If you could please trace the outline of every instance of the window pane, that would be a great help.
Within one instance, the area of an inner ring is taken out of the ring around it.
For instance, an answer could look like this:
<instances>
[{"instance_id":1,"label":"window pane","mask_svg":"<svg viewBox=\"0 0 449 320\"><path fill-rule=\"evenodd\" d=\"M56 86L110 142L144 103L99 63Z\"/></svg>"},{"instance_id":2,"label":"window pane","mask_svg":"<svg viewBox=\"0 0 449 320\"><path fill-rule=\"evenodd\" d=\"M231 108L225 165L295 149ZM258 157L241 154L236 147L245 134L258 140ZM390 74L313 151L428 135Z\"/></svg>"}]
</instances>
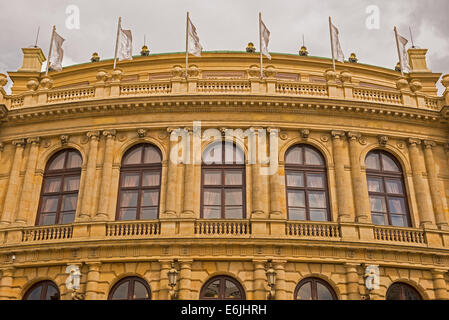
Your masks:
<instances>
[{"instance_id":1,"label":"window pane","mask_svg":"<svg viewBox=\"0 0 449 320\"><path fill-rule=\"evenodd\" d=\"M405 299L408 300L421 300L420 296L412 289L404 286L403 289L404 289Z\"/></svg>"},{"instance_id":2,"label":"window pane","mask_svg":"<svg viewBox=\"0 0 449 320\"><path fill-rule=\"evenodd\" d=\"M137 216L136 209L132 209L132 208L130 209L121 209L120 212L119 216L119 220L129 221L130 220L137 220Z\"/></svg>"},{"instance_id":3,"label":"window pane","mask_svg":"<svg viewBox=\"0 0 449 320\"><path fill-rule=\"evenodd\" d=\"M309 192L308 197L309 195L309 206L312 208L326 208L326 199L325 192Z\"/></svg>"},{"instance_id":4,"label":"window pane","mask_svg":"<svg viewBox=\"0 0 449 320\"><path fill-rule=\"evenodd\" d=\"M140 174L138 173L123 173L122 176L122 187L138 187L140 183Z\"/></svg>"},{"instance_id":5,"label":"window pane","mask_svg":"<svg viewBox=\"0 0 449 320\"><path fill-rule=\"evenodd\" d=\"M373 224L378 225L386 225L389 223L387 223L385 215L381 214L372 214L372 220Z\"/></svg>"},{"instance_id":6,"label":"window pane","mask_svg":"<svg viewBox=\"0 0 449 320\"><path fill-rule=\"evenodd\" d=\"M307 282L300 287L297 294L297 299L300 300L312 300L312 295L311 282Z\"/></svg>"},{"instance_id":7,"label":"window pane","mask_svg":"<svg viewBox=\"0 0 449 320\"><path fill-rule=\"evenodd\" d=\"M221 207L217 207L205 206L203 210L203 215L204 219L220 219L221 217Z\"/></svg>"},{"instance_id":8,"label":"window pane","mask_svg":"<svg viewBox=\"0 0 449 320\"><path fill-rule=\"evenodd\" d=\"M372 170L380 170L380 165L379 154L375 153L372 153L368 155L366 159L366 168Z\"/></svg>"},{"instance_id":9,"label":"window pane","mask_svg":"<svg viewBox=\"0 0 449 320\"><path fill-rule=\"evenodd\" d=\"M220 185L222 184L221 177L221 171L212 171L208 170L204 172L204 184L207 185Z\"/></svg>"},{"instance_id":10,"label":"window pane","mask_svg":"<svg viewBox=\"0 0 449 320\"><path fill-rule=\"evenodd\" d=\"M307 147L303 150L305 150L305 160L307 165L324 165L321 155L316 151L310 148Z\"/></svg>"},{"instance_id":11,"label":"window pane","mask_svg":"<svg viewBox=\"0 0 449 320\"><path fill-rule=\"evenodd\" d=\"M204 205L208 206L221 205L221 190L206 189L204 192Z\"/></svg>"},{"instance_id":12,"label":"window pane","mask_svg":"<svg viewBox=\"0 0 449 320\"><path fill-rule=\"evenodd\" d=\"M390 212L392 213L405 214L406 212L404 200L403 198L394 198L390 197L388 198L389 202Z\"/></svg>"},{"instance_id":13,"label":"window pane","mask_svg":"<svg viewBox=\"0 0 449 320\"><path fill-rule=\"evenodd\" d=\"M286 164L299 164L297 165L303 164L302 150L300 147L296 147L288 151L285 161Z\"/></svg>"},{"instance_id":14,"label":"window pane","mask_svg":"<svg viewBox=\"0 0 449 320\"><path fill-rule=\"evenodd\" d=\"M233 283L231 281L225 280L225 298L228 299L241 299L242 297L241 293L238 287Z\"/></svg>"},{"instance_id":15,"label":"window pane","mask_svg":"<svg viewBox=\"0 0 449 320\"><path fill-rule=\"evenodd\" d=\"M142 147L139 147L129 152L126 156L123 162L126 165L139 164L141 163L142 153Z\"/></svg>"},{"instance_id":16,"label":"window pane","mask_svg":"<svg viewBox=\"0 0 449 320\"><path fill-rule=\"evenodd\" d=\"M142 208L141 210L141 214L140 219L143 220L154 220L158 219L158 209L157 207L154 207L150 208Z\"/></svg>"},{"instance_id":17,"label":"window pane","mask_svg":"<svg viewBox=\"0 0 449 320\"><path fill-rule=\"evenodd\" d=\"M291 207L305 207L305 193L302 191L288 191L288 205Z\"/></svg>"},{"instance_id":18,"label":"window pane","mask_svg":"<svg viewBox=\"0 0 449 320\"><path fill-rule=\"evenodd\" d=\"M160 173L158 172L145 172L143 175L143 179L142 186L147 187L151 187L155 186L155 187L159 186L160 182Z\"/></svg>"},{"instance_id":19,"label":"window pane","mask_svg":"<svg viewBox=\"0 0 449 320\"><path fill-rule=\"evenodd\" d=\"M76 195L66 195L68 196L63 196L63 202L62 211L76 211L77 201L78 196Z\"/></svg>"},{"instance_id":20,"label":"window pane","mask_svg":"<svg viewBox=\"0 0 449 320\"><path fill-rule=\"evenodd\" d=\"M318 282L317 283L317 299L320 300L333 300L333 297L330 291L325 286Z\"/></svg>"},{"instance_id":21,"label":"window pane","mask_svg":"<svg viewBox=\"0 0 449 320\"><path fill-rule=\"evenodd\" d=\"M43 226L50 225L55 225L56 223L56 214L54 213L41 213L40 216L40 222L39 224Z\"/></svg>"},{"instance_id":22,"label":"window pane","mask_svg":"<svg viewBox=\"0 0 449 320\"><path fill-rule=\"evenodd\" d=\"M75 191L79 190L80 182L80 177L78 176L72 176L70 177L65 177L64 182L64 191Z\"/></svg>"},{"instance_id":23,"label":"window pane","mask_svg":"<svg viewBox=\"0 0 449 320\"><path fill-rule=\"evenodd\" d=\"M222 144L221 142L219 143L215 143L207 147L203 154L203 162L206 164L222 164Z\"/></svg>"},{"instance_id":24,"label":"window pane","mask_svg":"<svg viewBox=\"0 0 449 320\"><path fill-rule=\"evenodd\" d=\"M385 213L386 211L386 206L385 199L384 197L374 196L370 196L371 211L374 212L381 212Z\"/></svg>"},{"instance_id":25,"label":"window pane","mask_svg":"<svg viewBox=\"0 0 449 320\"><path fill-rule=\"evenodd\" d=\"M368 191L371 192L384 192L383 190L383 186L382 179L380 178L369 177L367 178L368 186Z\"/></svg>"},{"instance_id":26,"label":"window pane","mask_svg":"<svg viewBox=\"0 0 449 320\"><path fill-rule=\"evenodd\" d=\"M156 206L158 205L159 197L159 191L143 191L142 195L141 204L143 207L150 206Z\"/></svg>"},{"instance_id":27,"label":"window pane","mask_svg":"<svg viewBox=\"0 0 449 320\"><path fill-rule=\"evenodd\" d=\"M127 300L128 298L129 281L127 281L121 284L116 288L112 297L113 300L119 299L123 299Z\"/></svg>"},{"instance_id":28,"label":"window pane","mask_svg":"<svg viewBox=\"0 0 449 320\"><path fill-rule=\"evenodd\" d=\"M80 168L82 165L82 159L79 153L77 152L71 151L70 153L69 151L67 162L67 169L78 168Z\"/></svg>"},{"instance_id":29,"label":"window pane","mask_svg":"<svg viewBox=\"0 0 449 320\"><path fill-rule=\"evenodd\" d=\"M151 146L147 146L145 149L144 159L144 163L147 164L153 164L160 163L162 160L159 152L155 148Z\"/></svg>"},{"instance_id":30,"label":"window pane","mask_svg":"<svg viewBox=\"0 0 449 320\"><path fill-rule=\"evenodd\" d=\"M137 207L138 192L136 191L123 191L121 194L120 208L121 207Z\"/></svg>"},{"instance_id":31,"label":"window pane","mask_svg":"<svg viewBox=\"0 0 449 320\"><path fill-rule=\"evenodd\" d=\"M400 172L400 170L399 168L393 160L388 156L384 154L382 154L382 158L383 170L386 171L396 172Z\"/></svg>"},{"instance_id":32,"label":"window pane","mask_svg":"<svg viewBox=\"0 0 449 320\"><path fill-rule=\"evenodd\" d=\"M310 209L310 220L313 221L328 221L327 212L326 210L318 209Z\"/></svg>"},{"instance_id":33,"label":"window pane","mask_svg":"<svg viewBox=\"0 0 449 320\"><path fill-rule=\"evenodd\" d=\"M243 183L243 176L241 171L226 171L225 174L225 184L230 186L235 185L242 185Z\"/></svg>"},{"instance_id":34,"label":"window pane","mask_svg":"<svg viewBox=\"0 0 449 320\"><path fill-rule=\"evenodd\" d=\"M64 152L60 154L53 159L48 167L48 170L60 170L64 168L64 164L66 153Z\"/></svg>"},{"instance_id":35,"label":"window pane","mask_svg":"<svg viewBox=\"0 0 449 320\"><path fill-rule=\"evenodd\" d=\"M391 216L392 226L403 227L407 227L408 225L407 221L406 220L406 216L404 215L396 215L392 214Z\"/></svg>"},{"instance_id":36,"label":"window pane","mask_svg":"<svg viewBox=\"0 0 449 320\"><path fill-rule=\"evenodd\" d=\"M290 187L304 187L304 175L303 173L295 172L288 172L287 175L287 186Z\"/></svg>"},{"instance_id":37,"label":"window pane","mask_svg":"<svg viewBox=\"0 0 449 320\"><path fill-rule=\"evenodd\" d=\"M133 299L149 299L149 293L145 286L141 283L138 281L134 281L134 290Z\"/></svg>"},{"instance_id":38,"label":"window pane","mask_svg":"<svg viewBox=\"0 0 449 320\"><path fill-rule=\"evenodd\" d=\"M41 208L41 212L57 212L58 202L59 197L57 196L44 196L43 199Z\"/></svg>"},{"instance_id":39,"label":"window pane","mask_svg":"<svg viewBox=\"0 0 449 320\"><path fill-rule=\"evenodd\" d=\"M244 162L244 158L243 153L240 149L233 144L229 143L225 143L225 163L228 164L243 164Z\"/></svg>"},{"instance_id":40,"label":"window pane","mask_svg":"<svg viewBox=\"0 0 449 320\"><path fill-rule=\"evenodd\" d=\"M61 186L61 178L46 178L45 181L44 193L49 193L60 192Z\"/></svg>"},{"instance_id":41,"label":"window pane","mask_svg":"<svg viewBox=\"0 0 449 320\"><path fill-rule=\"evenodd\" d=\"M386 184L387 192L393 194L403 194L402 181L400 180L386 180Z\"/></svg>"},{"instance_id":42,"label":"window pane","mask_svg":"<svg viewBox=\"0 0 449 320\"><path fill-rule=\"evenodd\" d=\"M307 174L307 183L308 187L313 188L325 188L325 181L324 174Z\"/></svg>"},{"instance_id":43,"label":"window pane","mask_svg":"<svg viewBox=\"0 0 449 320\"><path fill-rule=\"evenodd\" d=\"M42 285L40 285L38 286L32 290L32 292L28 295L27 300L41 300L42 288L43 290Z\"/></svg>"},{"instance_id":44,"label":"window pane","mask_svg":"<svg viewBox=\"0 0 449 320\"><path fill-rule=\"evenodd\" d=\"M74 222L75 218L75 211L71 212L64 212L61 217L61 224L70 224Z\"/></svg>"},{"instance_id":45,"label":"window pane","mask_svg":"<svg viewBox=\"0 0 449 320\"><path fill-rule=\"evenodd\" d=\"M307 220L306 215L306 211L305 209L295 208L288 208L289 221L290 220L304 221Z\"/></svg>"},{"instance_id":46,"label":"window pane","mask_svg":"<svg viewBox=\"0 0 449 320\"><path fill-rule=\"evenodd\" d=\"M213 298L218 299L219 297L219 293L220 281L218 280L213 282L207 287L207 288L204 293L204 297L209 298Z\"/></svg>"},{"instance_id":47,"label":"window pane","mask_svg":"<svg viewBox=\"0 0 449 320\"><path fill-rule=\"evenodd\" d=\"M242 192L241 190L225 190L225 205L230 206L238 206L242 205L243 201L243 197Z\"/></svg>"},{"instance_id":48,"label":"window pane","mask_svg":"<svg viewBox=\"0 0 449 320\"><path fill-rule=\"evenodd\" d=\"M57 289L51 285L48 285L45 299L48 300L59 300L59 294Z\"/></svg>"},{"instance_id":49,"label":"window pane","mask_svg":"<svg viewBox=\"0 0 449 320\"><path fill-rule=\"evenodd\" d=\"M229 207L226 207L225 210L225 218L228 219L243 219L243 208L240 206L233 206Z\"/></svg>"}]
</instances>

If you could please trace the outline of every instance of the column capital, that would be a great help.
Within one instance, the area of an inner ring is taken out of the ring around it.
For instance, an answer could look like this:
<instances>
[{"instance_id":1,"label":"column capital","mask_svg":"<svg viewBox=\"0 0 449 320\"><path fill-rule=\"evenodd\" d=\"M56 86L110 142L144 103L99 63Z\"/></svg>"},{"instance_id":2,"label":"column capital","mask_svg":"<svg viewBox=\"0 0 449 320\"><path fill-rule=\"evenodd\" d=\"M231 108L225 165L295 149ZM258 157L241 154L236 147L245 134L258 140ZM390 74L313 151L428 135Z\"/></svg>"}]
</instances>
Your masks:
<instances>
[{"instance_id":1,"label":"column capital","mask_svg":"<svg viewBox=\"0 0 449 320\"><path fill-rule=\"evenodd\" d=\"M416 138L409 138L407 141L410 147L411 146L417 146L421 144L421 140Z\"/></svg>"},{"instance_id":2,"label":"column capital","mask_svg":"<svg viewBox=\"0 0 449 320\"><path fill-rule=\"evenodd\" d=\"M342 130L332 130L331 133L332 138L337 140L341 139L345 136L345 132Z\"/></svg>"},{"instance_id":3,"label":"column capital","mask_svg":"<svg viewBox=\"0 0 449 320\"><path fill-rule=\"evenodd\" d=\"M440 275L445 276L443 275L449 272L449 270L445 269L441 269L436 268L432 269L431 268L431 273L434 275Z\"/></svg>"},{"instance_id":4,"label":"column capital","mask_svg":"<svg viewBox=\"0 0 449 320\"><path fill-rule=\"evenodd\" d=\"M273 135L277 133L279 134L280 132L280 128L273 127L269 127L268 129L267 127L267 131L271 134L269 135Z\"/></svg>"},{"instance_id":5,"label":"column capital","mask_svg":"<svg viewBox=\"0 0 449 320\"><path fill-rule=\"evenodd\" d=\"M431 149L435 147L436 146L436 142L429 140L425 140L424 139L423 144L426 149Z\"/></svg>"},{"instance_id":6,"label":"column capital","mask_svg":"<svg viewBox=\"0 0 449 320\"><path fill-rule=\"evenodd\" d=\"M12 143L13 145L17 147L21 147L23 148L26 144L26 140L24 139L15 139L17 140L13 140Z\"/></svg>"},{"instance_id":7,"label":"column capital","mask_svg":"<svg viewBox=\"0 0 449 320\"><path fill-rule=\"evenodd\" d=\"M363 136L360 134L362 133L358 132L349 131L348 133L347 131L347 136L349 141L356 141Z\"/></svg>"},{"instance_id":8,"label":"column capital","mask_svg":"<svg viewBox=\"0 0 449 320\"><path fill-rule=\"evenodd\" d=\"M98 131L90 131L86 133L86 135L91 141L94 140L98 140L100 136L100 131L96 130Z\"/></svg>"},{"instance_id":9,"label":"column capital","mask_svg":"<svg viewBox=\"0 0 449 320\"><path fill-rule=\"evenodd\" d=\"M117 133L118 132L114 129L110 129L112 130L104 130L102 133L102 135L109 139L111 138L115 138L115 137Z\"/></svg>"},{"instance_id":10,"label":"column capital","mask_svg":"<svg viewBox=\"0 0 449 320\"><path fill-rule=\"evenodd\" d=\"M89 270L94 269L92 270L99 269L101 267L102 263L102 262L97 261L95 262L88 262L84 263L89 267Z\"/></svg>"},{"instance_id":11,"label":"column capital","mask_svg":"<svg viewBox=\"0 0 449 320\"><path fill-rule=\"evenodd\" d=\"M31 138L28 138L27 141L28 144L37 145L39 145L41 141L40 137L35 137Z\"/></svg>"},{"instance_id":12,"label":"column capital","mask_svg":"<svg viewBox=\"0 0 449 320\"><path fill-rule=\"evenodd\" d=\"M261 266L259 265L261 265L263 269L264 268L265 270L265 265L268 261L268 259L254 259L252 260L253 264Z\"/></svg>"}]
</instances>

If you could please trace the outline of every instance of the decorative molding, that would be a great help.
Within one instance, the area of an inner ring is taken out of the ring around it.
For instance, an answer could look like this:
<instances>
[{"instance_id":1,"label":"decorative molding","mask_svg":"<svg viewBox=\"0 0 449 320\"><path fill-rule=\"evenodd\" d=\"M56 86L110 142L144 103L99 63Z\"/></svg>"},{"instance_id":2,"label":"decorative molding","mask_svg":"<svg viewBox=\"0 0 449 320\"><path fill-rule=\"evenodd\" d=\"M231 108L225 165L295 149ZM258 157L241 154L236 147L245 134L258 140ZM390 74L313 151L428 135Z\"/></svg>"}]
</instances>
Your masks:
<instances>
[{"instance_id":1,"label":"decorative molding","mask_svg":"<svg viewBox=\"0 0 449 320\"><path fill-rule=\"evenodd\" d=\"M322 135L320 138L321 141L326 143L327 142L329 141L330 137L327 135Z\"/></svg>"},{"instance_id":2,"label":"decorative molding","mask_svg":"<svg viewBox=\"0 0 449 320\"><path fill-rule=\"evenodd\" d=\"M407 141L410 147L411 146L417 146L421 144L421 140L416 138L409 138Z\"/></svg>"},{"instance_id":3,"label":"decorative molding","mask_svg":"<svg viewBox=\"0 0 449 320\"><path fill-rule=\"evenodd\" d=\"M426 149L431 149L435 147L436 146L436 142L429 140L425 140L424 139L423 144Z\"/></svg>"},{"instance_id":4,"label":"decorative molding","mask_svg":"<svg viewBox=\"0 0 449 320\"><path fill-rule=\"evenodd\" d=\"M404 149L405 148L405 144L403 142L399 142L395 145L400 149Z\"/></svg>"},{"instance_id":5,"label":"decorative molding","mask_svg":"<svg viewBox=\"0 0 449 320\"><path fill-rule=\"evenodd\" d=\"M347 135L348 139L353 141L358 140L361 138L361 133L357 132L353 132L349 131L351 132L347 132Z\"/></svg>"},{"instance_id":6,"label":"decorative molding","mask_svg":"<svg viewBox=\"0 0 449 320\"><path fill-rule=\"evenodd\" d=\"M68 136L70 135L62 135L59 137L62 145L66 145L68 142L70 137Z\"/></svg>"},{"instance_id":7,"label":"decorative molding","mask_svg":"<svg viewBox=\"0 0 449 320\"><path fill-rule=\"evenodd\" d=\"M100 131L96 130L97 131L90 131L86 133L86 137L87 136L89 140L98 140L100 136Z\"/></svg>"},{"instance_id":8,"label":"decorative molding","mask_svg":"<svg viewBox=\"0 0 449 320\"><path fill-rule=\"evenodd\" d=\"M26 144L26 140L24 139L15 139L17 140L13 140L12 143L14 146L19 147L24 147Z\"/></svg>"},{"instance_id":9,"label":"decorative molding","mask_svg":"<svg viewBox=\"0 0 449 320\"><path fill-rule=\"evenodd\" d=\"M117 133L118 132L114 129L110 129L112 130L104 130L102 133L102 135L108 138L115 138Z\"/></svg>"},{"instance_id":10,"label":"decorative molding","mask_svg":"<svg viewBox=\"0 0 449 320\"><path fill-rule=\"evenodd\" d=\"M379 145L383 146L384 147L386 146L389 140L389 137L384 135L380 136L378 138Z\"/></svg>"},{"instance_id":11,"label":"decorative molding","mask_svg":"<svg viewBox=\"0 0 449 320\"><path fill-rule=\"evenodd\" d=\"M340 139L344 137L345 136L345 132L341 130L333 130L332 132L331 130L331 135L333 139Z\"/></svg>"},{"instance_id":12,"label":"decorative molding","mask_svg":"<svg viewBox=\"0 0 449 320\"><path fill-rule=\"evenodd\" d=\"M288 133L284 131L281 131L279 135L280 139L283 140L287 140L288 138Z\"/></svg>"},{"instance_id":13,"label":"decorative molding","mask_svg":"<svg viewBox=\"0 0 449 320\"><path fill-rule=\"evenodd\" d=\"M304 129L300 130L301 137L304 139L308 139L310 135L310 130L308 129Z\"/></svg>"},{"instance_id":14,"label":"decorative molding","mask_svg":"<svg viewBox=\"0 0 449 320\"><path fill-rule=\"evenodd\" d=\"M140 139L142 139L146 137L147 130L145 129L141 129L143 128L137 130L137 134Z\"/></svg>"},{"instance_id":15,"label":"decorative molding","mask_svg":"<svg viewBox=\"0 0 449 320\"><path fill-rule=\"evenodd\" d=\"M28 138L27 141L28 144L32 144L39 145L41 141L41 138L39 137L34 137L32 138Z\"/></svg>"}]
</instances>

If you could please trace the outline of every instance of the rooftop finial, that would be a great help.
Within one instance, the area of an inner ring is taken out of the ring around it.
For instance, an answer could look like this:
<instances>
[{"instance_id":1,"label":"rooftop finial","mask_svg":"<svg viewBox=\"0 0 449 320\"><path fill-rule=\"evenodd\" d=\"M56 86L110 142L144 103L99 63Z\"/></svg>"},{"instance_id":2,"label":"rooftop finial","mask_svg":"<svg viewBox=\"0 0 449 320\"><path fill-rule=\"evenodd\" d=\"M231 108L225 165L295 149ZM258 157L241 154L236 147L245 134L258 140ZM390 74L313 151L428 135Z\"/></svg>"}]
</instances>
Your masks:
<instances>
[{"instance_id":1,"label":"rooftop finial","mask_svg":"<svg viewBox=\"0 0 449 320\"><path fill-rule=\"evenodd\" d=\"M307 50L307 47L305 45L305 38L303 33L302 38L302 46L299 52L299 55L302 56L308 56L309 54Z\"/></svg>"},{"instance_id":2,"label":"rooftop finial","mask_svg":"<svg viewBox=\"0 0 449 320\"><path fill-rule=\"evenodd\" d=\"M95 52L92 54L91 61L92 62L99 62L100 60L100 58L97 52Z\"/></svg>"},{"instance_id":3,"label":"rooftop finial","mask_svg":"<svg viewBox=\"0 0 449 320\"><path fill-rule=\"evenodd\" d=\"M246 47L246 52L250 53L254 53L256 52L256 48L255 48L253 43L251 42L249 42L247 48Z\"/></svg>"},{"instance_id":4,"label":"rooftop finial","mask_svg":"<svg viewBox=\"0 0 449 320\"><path fill-rule=\"evenodd\" d=\"M351 63L357 63L358 61L358 59L355 53L351 53L349 59L347 60Z\"/></svg>"}]
</instances>

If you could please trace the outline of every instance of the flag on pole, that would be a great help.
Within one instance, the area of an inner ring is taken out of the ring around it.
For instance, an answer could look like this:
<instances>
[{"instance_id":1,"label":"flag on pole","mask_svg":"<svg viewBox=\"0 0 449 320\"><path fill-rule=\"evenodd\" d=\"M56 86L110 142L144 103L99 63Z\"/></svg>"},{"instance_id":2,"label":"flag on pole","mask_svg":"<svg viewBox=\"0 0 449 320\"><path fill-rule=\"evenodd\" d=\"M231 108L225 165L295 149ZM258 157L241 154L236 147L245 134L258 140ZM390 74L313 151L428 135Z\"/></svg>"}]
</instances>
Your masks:
<instances>
[{"instance_id":1,"label":"flag on pole","mask_svg":"<svg viewBox=\"0 0 449 320\"><path fill-rule=\"evenodd\" d=\"M60 36L54 29L53 31L52 42L50 46L51 47L51 51L49 55L48 64L49 64L49 68L56 71L60 71L64 68L62 68L62 63L64 52L62 48L63 42L64 44L65 39Z\"/></svg>"},{"instance_id":2,"label":"flag on pole","mask_svg":"<svg viewBox=\"0 0 449 320\"><path fill-rule=\"evenodd\" d=\"M409 59L406 47L408 40L397 32L397 28L395 27L394 29L396 37L396 41L398 48L398 53L401 66L401 70L402 74L405 71L410 71Z\"/></svg>"},{"instance_id":3,"label":"flag on pole","mask_svg":"<svg viewBox=\"0 0 449 320\"><path fill-rule=\"evenodd\" d=\"M197 57L201 57L201 53L203 49L202 45L200 44L200 40L196 29L188 15L187 20L187 38L188 48L187 52Z\"/></svg>"},{"instance_id":4,"label":"flag on pole","mask_svg":"<svg viewBox=\"0 0 449 320\"><path fill-rule=\"evenodd\" d=\"M271 55L269 54L268 47L269 42L270 38L270 32L260 17L260 29L261 49L261 53L271 60Z\"/></svg>"},{"instance_id":5,"label":"flag on pole","mask_svg":"<svg viewBox=\"0 0 449 320\"><path fill-rule=\"evenodd\" d=\"M132 60L132 34L131 30L125 30L120 27L119 36L119 42L118 55L119 61L128 60Z\"/></svg>"},{"instance_id":6,"label":"flag on pole","mask_svg":"<svg viewBox=\"0 0 449 320\"><path fill-rule=\"evenodd\" d=\"M341 47L339 39L339 32L338 28L334 25L332 23L330 19L331 42L332 52L333 59L334 59L343 63L344 61L344 54Z\"/></svg>"}]
</instances>

